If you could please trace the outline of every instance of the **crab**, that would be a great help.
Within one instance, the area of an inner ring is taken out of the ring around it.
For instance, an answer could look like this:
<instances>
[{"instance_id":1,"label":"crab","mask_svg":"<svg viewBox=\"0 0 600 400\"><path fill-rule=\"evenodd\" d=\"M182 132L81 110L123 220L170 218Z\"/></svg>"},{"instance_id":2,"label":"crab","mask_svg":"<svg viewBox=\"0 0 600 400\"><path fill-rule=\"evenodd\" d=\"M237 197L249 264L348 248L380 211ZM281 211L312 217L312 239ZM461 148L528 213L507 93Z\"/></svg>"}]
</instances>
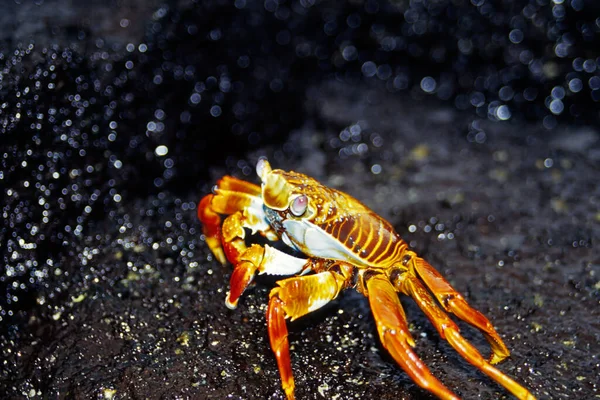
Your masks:
<instances>
[{"instance_id":1,"label":"crab","mask_svg":"<svg viewBox=\"0 0 600 400\"><path fill-rule=\"evenodd\" d=\"M283 390L288 400L294 399L294 381L291 366L286 318L292 321L320 308L337 297L345 289L353 287L368 299L381 343L401 368L420 386L442 399L456 399L460 398L438 380L412 349L415 345L398 294L411 296L442 337L467 361L520 399L536 399L528 390L493 366L509 356L509 351L488 319L469 305L462 295L453 288L436 269L410 249L389 223L350 195L323 185L311 177L293 171L273 170L266 158L260 158L255 169L262 182L261 186L229 176L220 179L211 194L206 195L199 203L198 212L206 242L216 259L223 264L230 261L234 266L225 303L231 310L236 308L240 297L257 273L290 276L277 282L276 287L271 290L266 315L270 344L277 362ZM448 313L479 329L491 346L491 355L488 360L460 334L459 328ZM281 240L298 253L305 254L306 258L296 257L271 246L254 244L246 247L246 230L263 235L268 240ZM228 216L222 221L220 214Z\"/></svg>"}]
</instances>

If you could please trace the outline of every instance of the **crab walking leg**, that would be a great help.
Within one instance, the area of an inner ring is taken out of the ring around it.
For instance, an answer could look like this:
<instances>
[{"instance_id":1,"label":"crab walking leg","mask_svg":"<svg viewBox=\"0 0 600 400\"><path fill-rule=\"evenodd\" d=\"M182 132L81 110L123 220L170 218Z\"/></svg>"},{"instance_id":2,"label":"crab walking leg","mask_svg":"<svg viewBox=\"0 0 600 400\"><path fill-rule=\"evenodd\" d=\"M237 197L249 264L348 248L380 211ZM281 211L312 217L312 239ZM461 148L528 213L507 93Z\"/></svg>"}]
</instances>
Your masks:
<instances>
[{"instance_id":1,"label":"crab walking leg","mask_svg":"<svg viewBox=\"0 0 600 400\"><path fill-rule=\"evenodd\" d=\"M294 400L294 382L291 365L289 349L288 332L285 319L284 303L277 297L272 297L269 302L266 318L267 318L268 329L271 347L275 355L277 362L283 389L288 400Z\"/></svg>"},{"instance_id":2,"label":"crab walking leg","mask_svg":"<svg viewBox=\"0 0 600 400\"><path fill-rule=\"evenodd\" d=\"M383 274L365 277L367 294L382 344L394 359L416 384L445 400L458 400L459 398L436 378L431 373L424 363L411 349L416 344L409 331L405 315L393 285Z\"/></svg>"},{"instance_id":3,"label":"crab walking leg","mask_svg":"<svg viewBox=\"0 0 600 400\"><path fill-rule=\"evenodd\" d=\"M311 268L313 264L311 260L302 259L291 256L268 245L262 246L254 244L239 255L239 262L236 264L230 280L230 290L226 299L226 304L229 309L236 309L239 298L252 281L256 272L262 274L264 273L272 275L292 275Z\"/></svg>"},{"instance_id":4,"label":"crab walking leg","mask_svg":"<svg viewBox=\"0 0 600 400\"><path fill-rule=\"evenodd\" d=\"M495 364L501 361L511 354L489 320L481 313L469 305L459 292L458 292L443 278L439 272L428 263L420 257L414 256L412 259L412 266L417 275L422 279L425 284L438 300L446 312L452 313L462 320L478 328L484 335L488 341L491 347L492 353L489 360L491 364Z\"/></svg>"},{"instance_id":5,"label":"crab walking leg","mask_svg":"<svg viewBox=\"0 0 600 400\"><path fill-rule=\"evenodd\" d=\"M294 400L294 384L289 351L288 332L285 319L289 317L292 321L320 308L336 297L342 289L346 287L352 275L352 267L347 265L337 271L330 270L311 275L290 278L277 282L278 286L271 291L267 314L267 323L271 347L276 358L283 388L288 400Z\"/></svg>"},{"instance_id":6,"label":"crab walking leg","mask_svg":"<svg viewBox=\"0 0 600 400\"><path fill-rule=\"evenodd\" d=\"M428 318L434 325L442 338L446 339L457 352L470 363L483 372L518 398L524 400L534 400L535 398L529 391L486 361L476 348L460 335L458 326L448 317L448 315L437 306L434 300L420 281L409 271L400 277L395 287L400 287L403 293L411 296Z\"/></svg>"}]
</instances>

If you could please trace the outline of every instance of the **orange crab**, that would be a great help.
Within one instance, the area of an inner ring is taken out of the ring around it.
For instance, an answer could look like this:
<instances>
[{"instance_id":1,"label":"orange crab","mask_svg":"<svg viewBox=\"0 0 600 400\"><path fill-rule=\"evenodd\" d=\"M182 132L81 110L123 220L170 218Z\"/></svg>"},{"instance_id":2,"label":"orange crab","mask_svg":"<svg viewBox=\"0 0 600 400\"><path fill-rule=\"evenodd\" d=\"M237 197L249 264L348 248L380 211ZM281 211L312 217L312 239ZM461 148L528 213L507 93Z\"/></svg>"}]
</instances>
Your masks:
<instances>
[{"instance_id":1,"label":"orange crab","mask_svg":"<svg viewBox=\"0 0 600 400\"><path fill-rule=\"evenodd\" d=\"M286 319L294 320L318 309L338 296L343 289L353 287L368 298L381 342L400 367L420 386L443 399L459 399L456 395L440 382L413 351L415 343L409 331L406 317L398 298L398 292L411 296L439 332L462 357L520 399L535 399L530 392L492 365L509 356L509 351L487 318L469 305L461 295L429 264L409 249L390 224L350 195L327 187L301 173L272 170L266 159L259 159L256 169L262 182L260 186L228 176L221 178L212 193L207 195L199 202L198 213L207 243L215 257L223 264L228 260L235 266L225 304L231 309L235 308L241 295L251 282L255 274L295 275L279 281L271 292L266 316L271 347L276 357L283 388L288 399L294 399L294 381L291 367ZM458 326L448 317L447 312L478 328L488 340L492 353L489 362L460 334ZM282 239L288 246L306 255L307 259L295 257L269 246L252 245L248 248L245 243L246 229L272 240ZM228 215L221 226L220 214Z\"/></svg>"}]
</instances>

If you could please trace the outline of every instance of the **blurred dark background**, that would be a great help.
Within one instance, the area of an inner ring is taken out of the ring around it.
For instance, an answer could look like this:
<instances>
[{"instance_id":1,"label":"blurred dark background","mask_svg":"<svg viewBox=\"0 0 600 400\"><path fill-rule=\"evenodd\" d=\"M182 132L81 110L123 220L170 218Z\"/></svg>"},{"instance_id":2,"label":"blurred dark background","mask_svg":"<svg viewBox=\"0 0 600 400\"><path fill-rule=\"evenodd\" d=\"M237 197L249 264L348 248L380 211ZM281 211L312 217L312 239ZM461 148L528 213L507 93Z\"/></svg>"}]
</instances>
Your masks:
<instances>
[{"instance_id":1,"label":"blurred dark background","mask_svg":"<svg viewBox=\"0 0 600 400\"><path fill-rule=\"evenodd\" d=\"M392 222L400 233L496 324L514 355L499 367L542 398L598 397L600 257L594 247L599 235L600 4L591 0L465 1L164 1L18 1L4 2L0 16L0 254L3 258L0 279L0 391L7 398L282 398L276 366L267 342L263 313L272 280L262 279L233 313L222 305L230 269L216 264L206 248L195 215L196 203L225 172L253 181L256 158L266 154L275 167L302 171L356 196ZM322 311L292 325L293 363L300 398L427 398L382 351L365 300L351 293ZM452 353L412 303L403 300L420 353L438 377L464 398L500 398L507 394ZM466 337L485 348L476 332L465 327Z\"/></svg>"}]
</instances>

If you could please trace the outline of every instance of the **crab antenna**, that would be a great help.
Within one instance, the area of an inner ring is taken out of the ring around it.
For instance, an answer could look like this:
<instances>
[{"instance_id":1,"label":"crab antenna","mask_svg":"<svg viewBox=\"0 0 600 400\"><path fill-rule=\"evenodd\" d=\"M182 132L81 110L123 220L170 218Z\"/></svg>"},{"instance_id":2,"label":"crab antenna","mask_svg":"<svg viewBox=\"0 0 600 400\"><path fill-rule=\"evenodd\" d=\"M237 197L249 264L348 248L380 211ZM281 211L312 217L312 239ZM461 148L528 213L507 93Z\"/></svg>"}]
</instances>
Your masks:
<instances>
[{"instance_id":1,"label":"crab antenna","mask_svg":"<svg viewBox=\"0 0 600 400\"><path fill-rule=\"evenodd\" d=\"M263 182L265 182L267 176L271 171L272 169L266 157L260 157L258 161L256 167L256 172Z\"/></svg>"}]
</instances>

